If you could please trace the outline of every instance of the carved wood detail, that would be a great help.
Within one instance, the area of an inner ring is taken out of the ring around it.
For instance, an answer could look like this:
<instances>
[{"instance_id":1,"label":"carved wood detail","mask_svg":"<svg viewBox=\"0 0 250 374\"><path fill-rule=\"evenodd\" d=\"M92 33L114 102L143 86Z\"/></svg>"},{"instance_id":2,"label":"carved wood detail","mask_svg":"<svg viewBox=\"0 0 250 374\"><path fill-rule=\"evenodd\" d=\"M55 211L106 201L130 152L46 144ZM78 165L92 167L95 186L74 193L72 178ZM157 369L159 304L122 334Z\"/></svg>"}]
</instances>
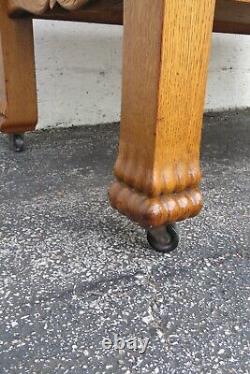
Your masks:
<instances>
[{"instance_id":1,"label":"carved wood detail","mask_svg":"<svg viewBox=\"0 0 250 374\"><path fill-rule=\"evenodd\" d=\"M73 11L74 10L79 9L88 2L90 1L88 0L9 0L9 9L12 14L12 12L25 11L36 15L40 15L44 13L48 10L52 10L58 3L64 9Z\"/></svg>"},{"instance_id":2,"label":"carved wood detail","mask_svg":"<svg viewBox=\"0 0 250 374\"><path fill-rule=\"evenodd\" d=\"M163 194L156 197L150 197L143 193L137 191L131 188L123 182L116 181L112 185L109 191L110 198L112 207L116 209L121 213L125 215L145 228L153 227L157 227L165 224L179 221L196 216L201 210L203 205L201 193L198 188L188 189L181 192L170 194Z\"/></svg>"},{"instance_id":3,"label":"carved wood detail","mask_svg":"<svg viewBox=\"0 0 250 374\"><path fill-rule=\"evenodd\" d=\"M198 0L125 0L123 84L122 114L119 153L115 168L115 176L117 180L111 187L109 193L112 206L133 220L146 227L155 227L192 217L201 211L202 202L199 186L201 175L199 163L201 132L210 45L214 15L215 0L202 1Z\"/></svg>"}]
</instances>

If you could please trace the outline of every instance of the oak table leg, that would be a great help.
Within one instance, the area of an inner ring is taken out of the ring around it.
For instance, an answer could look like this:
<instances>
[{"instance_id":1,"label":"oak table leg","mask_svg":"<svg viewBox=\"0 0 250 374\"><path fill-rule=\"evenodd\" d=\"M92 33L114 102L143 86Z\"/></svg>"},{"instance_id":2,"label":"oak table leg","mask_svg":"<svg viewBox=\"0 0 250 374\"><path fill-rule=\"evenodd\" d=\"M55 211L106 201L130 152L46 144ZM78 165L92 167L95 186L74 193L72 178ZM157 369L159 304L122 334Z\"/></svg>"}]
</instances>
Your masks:
<instances>
[{"instance_id":1,"label":"oak table leg","mask_svg":"<svg viewBox=\"0 0 250 374\"><path fill-rule=\"evenodd\" d=\"M7 12L7 0L1 0L0 3L0 131L7 133L12 134L14 143L16 142L17 150L21 147L21 139L20 135L26 131L33 130L37 122L37 102L35 73L34 52L33 31L32 20L27 18L25 19L9 19Z\"/></svg>"},{"instance_id":2,"label":"oak table leg","mask_svg":"<svg viewBox=\"0 0 250 374\"><path fill-rule=\"evenodd\" d=\"M199 187L201 177L199 161L202 122L209 53L214 15L215 0L125 0L123 88L121 129L119 153L114 172L116 179L109 191L112 206L145 228L156 228L197 215L202 207L202 199Z\"/></svg>"}]
</instances>

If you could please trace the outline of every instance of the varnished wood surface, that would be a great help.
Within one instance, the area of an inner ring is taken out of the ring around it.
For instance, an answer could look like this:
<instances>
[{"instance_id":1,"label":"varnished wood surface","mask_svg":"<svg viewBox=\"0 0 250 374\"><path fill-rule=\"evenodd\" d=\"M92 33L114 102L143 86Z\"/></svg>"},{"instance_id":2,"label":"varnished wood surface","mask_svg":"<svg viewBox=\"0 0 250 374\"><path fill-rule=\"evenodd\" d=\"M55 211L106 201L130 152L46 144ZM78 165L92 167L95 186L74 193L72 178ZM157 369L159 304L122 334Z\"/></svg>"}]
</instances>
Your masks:
<instances>
[{"instance_id":1,"label":"varnished wood surface","mask_svg":"<svg viewBox=\"0 0 250 374\"><path fill-rule=\"evenodd\" d=\"M102 0L73 4L71 0L60 0L51 3L53 9L48 10L48 2L40 0L41 9L35 8L36 18L120 24L124 23L124 57L122 115L119 153L115 168L115 181L109 191L112 206L143 226L154 227L196 216L202 207L202 199L199 187L201 176L199 161L201 131L209 52L212 31L225 32L250 33L250 0L217 0L215 10L215 0L123 0ZM37 118L36 94L32 21L29 13L15 0L2 0L0 4L0 129L6 132L22 132L34 129ZM123 7L125 16L123 20Z\"/></svg>"},{"instance_id":2,"label":"varnished wood surface","mask_svg":"<svg viewBox=\"0 0 250 374\"><path fill-rule=\"evenodd\" d=\"M7 0L1 0L0 3L0 129L4 132L22 132L34 129L37 121L37 101L35 75L34 53L32 20L27 18L15 20L9 18L7 14Z\"/></svg>"},{"instance_id":3,"label":"varnished wood surface","mask_svg":"<svg viewBox=\"0 0 250 374\"><path fill-rule=\"evenodd\" d=\"M76 10L69 12L59 6L55 6L52 10L47 11L47 6L44 2L47 0L39 0L36 6L34 0L20 0L22 1L30 2L30 6L31 12L36 13L35 18L60 20L77 21L116 24L123 24L123 0L97 0L91 1L88 5ZM250 34L250 15L249 0L217 0L216 5L214 27L214 32L220 32L246 34ZM12 16L20 16L26 14L20 10L25 9L24 4L22 7L19 0L9 0L9 11Z\"/></svg>"},{"instance_id":4,"label":"varnished wood surface","mask_svg":"<svg viewBox=\"0 0 250 374\"><path fill-rule=\"evenodd\" d=\"M201 130L208 64L208 59L213 23L215 1L190 0L185 3L181 0L125 0L124 43L123 83L121 129L119 153L115 168L116 181L110 189L110 197L112 206L144 226L157 226L196 215L200 210L202 205L201 196L198 188L201 177L199 162Z\"/></svg>"}]
</instances>

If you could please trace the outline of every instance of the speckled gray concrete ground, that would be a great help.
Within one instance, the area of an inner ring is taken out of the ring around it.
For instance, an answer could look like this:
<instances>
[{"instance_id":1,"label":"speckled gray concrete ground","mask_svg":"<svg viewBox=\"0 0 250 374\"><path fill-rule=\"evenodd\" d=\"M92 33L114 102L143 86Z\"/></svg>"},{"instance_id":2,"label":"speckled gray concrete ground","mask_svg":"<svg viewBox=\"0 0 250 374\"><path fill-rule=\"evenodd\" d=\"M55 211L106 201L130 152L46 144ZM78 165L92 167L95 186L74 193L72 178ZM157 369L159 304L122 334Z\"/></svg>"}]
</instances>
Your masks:
<instances>
[{"instance_id":1,"label":"speckled gray concrete ground","mask_svg":"<svg viewBox=\"0 0 250 374\"><path fill-rule=\"evenodd\" d=\"M117 125L33 133L27 136L27 151L21 155L9 152L4 135L0 139L0 231L1 246L0 251L0 373L188 373L238 373L249 373L249 304L250 292L249 247L250 218L250 112L238 114L228 114L221 117L207 117L204 133L203 158L205 210L198 218L180 224L182 240L179 249L171 255L161 255L149 249L142 229L120 216L109 207L106 191L112 177L111 172L116 152L118 129ZM113 332L124 338L134 337L151 339L144 355L127 349L121 351L101 347L103 338L113 338Z\"/></svg>"}]
</instances>

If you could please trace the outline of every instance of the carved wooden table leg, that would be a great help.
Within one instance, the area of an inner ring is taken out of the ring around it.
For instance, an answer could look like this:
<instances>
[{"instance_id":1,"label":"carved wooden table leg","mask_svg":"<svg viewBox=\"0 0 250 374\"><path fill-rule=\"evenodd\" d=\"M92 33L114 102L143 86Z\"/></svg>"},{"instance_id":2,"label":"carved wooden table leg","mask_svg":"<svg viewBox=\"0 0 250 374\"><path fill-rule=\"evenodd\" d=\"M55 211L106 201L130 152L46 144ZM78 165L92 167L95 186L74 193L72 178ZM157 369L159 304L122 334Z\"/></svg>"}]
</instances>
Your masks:
<instances>
[{"instance_id":1,"label":"carved wooden table leg","mask_svg":"<svg viewBox=\"0 0 250 374\"><path fill-rule=\"evenodd\" d=\"M34 130L37 120L37 103L36 92L35 73L34 54L33 37L32 20L27 18L25 19L17 19L13 20L8 17L7 12L7 0L1 0L0 3L0 131L11 134L11 138L14 148L18 151L22 150L23 146L22 134L26 131Z\"/></svg>"},{"instance_id":2,"label":"carved wooden table leg","mask_svg":"<svg viewBox=\"0 0 250 374\"><path fill-rule=\"evenodd\" d=\"M199 186L201 176L199 162L201 131L209 52L214 14L215 0L202 1L198 0L125 0L123 92L121 130L119 152L115 168L116 180L111 187L109 193L112 206L146 228L155 229L149 233L155 238L155 243L150 242L157 250L169 251L175 248L178 242L171 226L166 225L197 215L203 206ZM169 243L157 243L157 230L162 231L163 225L172 237Z\"/></svg>"}]
</instances>

